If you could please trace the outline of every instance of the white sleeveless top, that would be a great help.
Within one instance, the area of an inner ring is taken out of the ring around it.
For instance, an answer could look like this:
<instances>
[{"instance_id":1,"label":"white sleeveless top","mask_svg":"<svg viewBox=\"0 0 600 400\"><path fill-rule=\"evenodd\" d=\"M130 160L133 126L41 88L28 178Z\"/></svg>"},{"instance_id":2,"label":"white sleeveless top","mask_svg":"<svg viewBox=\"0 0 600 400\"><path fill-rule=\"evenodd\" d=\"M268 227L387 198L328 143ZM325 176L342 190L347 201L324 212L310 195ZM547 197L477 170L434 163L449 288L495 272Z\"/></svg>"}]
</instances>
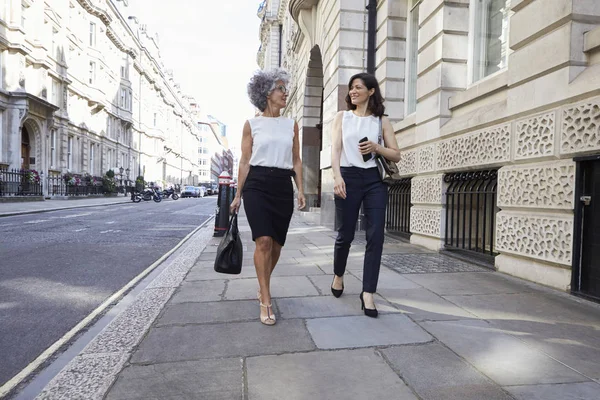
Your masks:
<instances>
[{"instance_id":1,"label":"white sleeveless top","mask_svg":"<svg viewBox=\"0 0 600 400\"><path fill-rule=\"evenodd\" d=\"M373 158L367 161L363 161L363 155L358 151L359 140L366 136L372 142L377 143L379 134L379 119L372 115L364 117L357 116L350 110L344 111L342 123L342 149L340 162L340 166L345 167L374 168L378 166Z\"/></svg>"},{"instance_id":2,"label":"white sleeveless top","mask_svg":"<svg viewBox=\"0 0 600 400\"><path fill-rule=\"evenodd\" d=\"M260 116L248 120L251 128L251 133L253 138L252 153L250 161L250 166L257 166L272 167L291 170L293 167L293 159L292 152L294 133L294 120L286 117L266 117Z\"/></svg>"}]
</instances>

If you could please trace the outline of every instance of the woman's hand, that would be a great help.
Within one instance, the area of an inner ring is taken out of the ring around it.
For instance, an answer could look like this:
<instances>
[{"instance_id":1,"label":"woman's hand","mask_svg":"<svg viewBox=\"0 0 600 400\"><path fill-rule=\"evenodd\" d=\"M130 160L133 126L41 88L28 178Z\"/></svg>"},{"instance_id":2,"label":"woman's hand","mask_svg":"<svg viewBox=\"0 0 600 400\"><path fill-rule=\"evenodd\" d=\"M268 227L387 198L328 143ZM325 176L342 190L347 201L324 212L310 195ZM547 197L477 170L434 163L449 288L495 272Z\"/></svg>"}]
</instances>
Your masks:
<instances>
[{"instance_id":1,"label":"woman's hand","mask_svg":"<svg viewBox=\"0 0 600 400\"><path fill-rule=\"evenodd\" d=\"M239 211L241 200L241 198L236 195L230 205L230 211L233 215L233 213L237 213Z\"/></svg>"},{"instance_id":2,"label":"woman's hand","mask_svg":"<svg viewBox=\"0 0 600 400\"><path fill-rule=\"evenodd\" d=\"M305 208L306 204L305 197L303 193L299 192L297 197L298 201L298 209L300 210L304 208Z\"/></svg>"},{"instance_id":3,"label":"woman's hand","mask_svg":"<svg viewBox=\"0 0 600 400\"><path fill-rule=\"evenodd\" d=\"M376 153L379 147L379 145L378 144L371 141L364 141L366 142L359 143L359 149L360 153L364 155L365 154Z\"/></svg>"},{"instance_id":4,"label":"woman's hand","mask_svg":"<svg viewBox=\"0 0 600 400\"><path fill-rule=\"evenodd\" d=\"M339 197L343 199L346 199L346 188L344 180L341 176L339 176L335 178L334 183L334 194Z\"/></svg>"}]
</instances>

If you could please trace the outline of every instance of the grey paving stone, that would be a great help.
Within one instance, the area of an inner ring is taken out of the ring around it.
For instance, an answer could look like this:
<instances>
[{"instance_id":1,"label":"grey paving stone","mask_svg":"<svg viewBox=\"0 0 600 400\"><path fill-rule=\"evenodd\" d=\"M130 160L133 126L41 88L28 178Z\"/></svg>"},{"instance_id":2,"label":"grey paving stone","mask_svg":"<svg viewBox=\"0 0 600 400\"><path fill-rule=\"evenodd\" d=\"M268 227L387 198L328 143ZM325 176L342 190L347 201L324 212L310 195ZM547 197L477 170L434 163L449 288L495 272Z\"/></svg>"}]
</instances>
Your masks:
<instances>
[{"instance_id":1,"label":"grey paving stone","mask_svg":"<svg viewBox=\"0 0 600 400\"><path fill-rule=\"evenodd\" d=\"M80 355L73 359L44 389L36 398L36 400L75 399L96 400L100 400L109 388L117 375L121 370L127 359L128 355L121 353L105 353L101 354Z\"/></svg>"},{"instance_id":2,"label":"grey paving stone","mask_svg":"<svg viewBox=\"0 0 600 400\"><path fill-rule=\"evenodd\" d=\"M294 258L297 263L303 265L316 265L322 268L333 268L333 257L323 254L314 254L316 255L302 256L296 257Z\"/></svg>"},{"instance_id":3,"label":"grey paving stone","mask_svg":"<svg viewBox=\"0 0 600 400\"><path fill-rule=\"evenodd\" d=\"M344 277L344 291L343 296L350 295L359 295L362 291L362 282L357 278L353 275L347 273ZM333 274L327 274L329 275L315 276L310 276L309 278L313 283L314 285L318 287L322 295L329 296L333 296L330 289L333 279Z\"/></svg>"},{"instance_id":4,"label":"grey paving stone","mask_svg":"<svg viewBox=\"0 0 600 400\"><path fill-rule=\"evenodd\" d=\"M225 287L225 280L211 280L208 281L184 282L177 291L169 303L200 302L217 301L221 299L221 295L224 291Z\"/></svg>"},{"instance_id":5,"label":"grey paving stone","mask_svg":"<svg viewBox=\"0 0 600 400\"><path fill-rule=\"evenodd\" d=\"M147 289L140 293L133 303L113 320L110 324L87 345L82 352L88 354L94 353L129 352L142 338L145 333L149 328L174 292L173 288L160 288L156 289Z\"/></svg>"},{"instance_id":6,"label":"grey paving stone","mask_svg":"<svg viewBox=\"0 0 600 400\"><path fill-rule=\"evenodd\" d=\"M358 296L346 296L342 295L339 299L332 296L304 297L292 298L284 298L276 300L278 308L283 318L315 318L335 316L360 315L364 314L360 307L360 301ZM384 300L380 297L376 295L375 300L378 310L383 313L389 313L400 312L392 307Z\"/></svg>"},{"instance_id":7,"label":"grey paving stone","mask_svg":"<svg viewBox=\"0 0 600 400\"><path fill-rule=\"evenodd\" d=\"M522 282L506 277L501 274L493 272L470 273L468 272L459 272L457 273L447 273L415 274L405 275L408 279L440 295L467 295L482 294L515 293L536 291L532 287Z\"/></svg>"},{"instance_id":8,"label":"grey paving stone","mask_svg":"<svg viewBox=\"0 0 600 400\"><path fill-rule=\"evenodd\" d=\"M448 296L447 298L481 318L488 320L494 326L518 334L520 338L528 344L543 351L580 372L596 379L600 378L600 318L600 309L594 305L577 299L544 292L504 295L468 296Z\"/></svg>"},{"instance_id":9,"label":"grey paving stone","mask_svg":"<svg viewBox=\"0 0 600 400\"><path fill-rule=\"evenodd\" d=\"M248 400L301 400L334 399L354 400L375 399L416 400L415 395L389 367L382 358L369 349L319 352L273 356L252 357L247 359Z\"/></svg>"},{"instance_id":10,"label":"grey paving stone","mask_svg":"<svg viewBox=\"0 0 600 400\"><path fill-rule=\"evenodd\" d=\"M450 320L475 318L474 315L426 289L411 289L407 290L397 289L387 289L378 289L378 293L384 298L412 319L416 321L433 320Z\"/></svg>"},{"instance_id":11,"label":"grey paving stone","mask_svg":"<svg viewBox=\"0 0 600 400\"><path fill-rule=\"evenodd\" d=\"M191 269L185 278L185 281L196 281L213 280L224 279L228 280L250 278L256 278L256 272L253 263L248 263L244 262L241 273L237 275L223 274L215 272L212 264L208 267L201 267L197 265Z\"/></svg>"},{"instance_id":12,"label":"grey paving stone","mask_svg":"<svg viewBox=\"0 0 600 400\"><path fill-rule=\"evenodd\" d=\"M387 349L381 351L392 364L394 368L409 386L424 400L506 400L512 399L499 386L492 382L449 350L437 342L420 346L405 346Z\"/></svg>"},{"instance_id":13,"label":"grey paving stone","mask_svg":"<svg viewBox=\"0 0 600 400\"><path fill-rule=\"evenodd\" d=\"M273 272L272 277L277 276L297 276L318 275L322 275L325 273L317 265L308 263L301 263L299 264L277 264Z\"/></svg>"},{"instance_id":14,"label":"grey paving stone","mask_svg":"<svg viewBox=\"0 0 600 400\"><path fill-rule=\"evenodd\" d=\"M585 380L583 376L527 345L520 340L502 331L483 321L475 320L468 321L448 321L422 322L421 324L425 329L483 373L500 385L516 385L579 382Z\"/></svg>"},{"instance_id":15,"label":"grey paving stone","mask_svg":"<svg viewBox=\"0 0 600 400\"><path fill-rule=\"evenodd\" d=\"M430 273L461 272L488 272L491 270L461 261L451 257L446 256L442 254L426 254L384 254L382 257L382 264L395 269L401 273L409 274Z\"/></svg>"},{"instance_id":16,"label":"grey paving stone","mask_svg":"<svg viewBox=\"0 0 600 400\"><path fill-rule=\"evenodd\" d=\"M281 320L274 326L266 326L260 322L257 314L255 321L223 324L173 326L153 328L142 342L131 359L131 363L153 363L174 361L195 360L210 358L240 357L267 354L314 350L315 346L302 320Z\"/></svg>"},{"instance_id":17,"label":"grey paving stone","mask_svg":"<svg viewBox=\"0 0 600 400\"><path fill-rule=\"evenodd\" d=\"M559 384L536 385L518 386L505 387L505 389L513 395L517 400L596 400L600 398L600 384L595 382L585 382L581 383Z\"/></svg>"},{"instance_id":18,"label":"grey paving stone","mask_svg":"<svg viewBox=\"0 0 600 400\"><path fill-rule=\"evenodd\" d=\"M132 365L123 370L116 382L107 395L106 400L163 400L202 399L219 400L242 399L243 378L242 359L236 358L234 359L224 359L181 362L142 366Z\"/></svg>"},{"instance_id":19,"label":"grey paving stone","mask_svg":"<svg viewBox=\"0 0 600 400\"><path fill-rule=\"evenodd\" d=\"M157 321L157 326L174 325L212 323L234 322L245 321L253 321L258 318L260 312L258 300L246 300L244 301L223 301L207 303L195 303L169 304L161 316ZM274 309L277 315L277 305L274 303Z\"/></svg>"},{"instance_id":20,"label":"grey paving stone","mask_svg":"<svg viewBox=\"0 0 600 400\"><path fill-rule=\"evenodd\" d=\"M403 344L428 342L433 338L407 317L399 314L384 314L375 319L364 316L348 317L337 317L313 319L306 321L307 327L317 347L324 349L333 349L396 345Z\"/></svg>"},{"instance_id":21,"label":"grey paving stone","mask_svg":"<svg viewBox=\"0 0 600 400\"><path fill-rule=\"evenodd\" d=\"M271 296L275 298L282 297L309 296L319 295L317 291L308 278L304 276L297 276L281 277L273 276L271 279ZM258 288L258 279L238 279L229 282L225 295L225 299L229 300L252 299L256 299L256 295Z\"/></svg>"},{"instance_id":22,"label":"grey paving stone","mask_svg":"<svg viewBox=\"0 0 600 400\"><path fill-rule=\"evenodd\" d=\"M416 289L421 288L421 286L409 280L398 273L390 269L385 267L381 267L379 277L377 288L378 291L385 289ZM357 274L360 279L362 280L362 274Z\"/></svg>"}]
</instances>

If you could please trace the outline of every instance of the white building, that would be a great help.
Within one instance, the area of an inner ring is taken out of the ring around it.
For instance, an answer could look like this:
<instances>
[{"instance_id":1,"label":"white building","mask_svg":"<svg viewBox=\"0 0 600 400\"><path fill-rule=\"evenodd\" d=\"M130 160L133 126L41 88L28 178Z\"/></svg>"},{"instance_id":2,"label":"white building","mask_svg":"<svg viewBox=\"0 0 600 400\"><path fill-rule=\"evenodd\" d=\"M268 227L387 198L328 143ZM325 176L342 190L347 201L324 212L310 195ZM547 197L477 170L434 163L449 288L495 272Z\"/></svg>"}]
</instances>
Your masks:
<instances>
[{"instance_id":1,"label":"white building","mask_svg":"<svg viewBox=\"0 0 600 400\"><path fill-rule=\"evenodd\" d=\"M121 167L129 171L131 181L138 175L144 175L146 180L175 183L191 181L197 169L195 149L198 141L197 129L185 98L163 65L157 42L135 18L128 18L127 1L95 0L54 0L50 2L26 0L1 0L0 6L0 61L2 74L0 78L0 167L34 169L52 175L68 172L101 176L110 169L116 171Z\"/></svg>"},{"instance_id":2,"label":"white building","mask_svg":"<svg viewBox=\"0 0 600 400\"><path fill-rule=\"evenodd\" d=\"M301 131L307 197L318 200L322 224L333 225L333 183L330 165L330 125L336 112L345 108L348 79L355 73L373 70L380 83L402 153L399 168L406 179L389 189L388 228L410 234L410 241L434 249L462 252L469 257L481 257L500 271L578 294L600 297L600 281L598 224L600 219L600 182L600 3L595 0L343 0L266 0L261 12L261 47L257 59L263 68L281 65L292 70L294 81L286 113L298 121ZM370 33L367 3L374 3L375 23Z\"/></svg>"}]
</instances>

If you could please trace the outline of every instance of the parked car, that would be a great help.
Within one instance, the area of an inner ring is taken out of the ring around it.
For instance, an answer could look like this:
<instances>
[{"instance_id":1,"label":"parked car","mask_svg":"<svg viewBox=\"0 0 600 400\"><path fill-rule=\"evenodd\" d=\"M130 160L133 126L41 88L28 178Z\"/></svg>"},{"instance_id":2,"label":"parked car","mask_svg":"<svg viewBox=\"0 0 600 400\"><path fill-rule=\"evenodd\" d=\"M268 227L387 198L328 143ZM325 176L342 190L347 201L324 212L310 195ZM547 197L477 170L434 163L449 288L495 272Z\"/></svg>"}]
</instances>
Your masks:
<instances>
[{"instance_id":1,"label":"parked car","mask_svg":"<svg viewBox=\"0 0 600 400\"><path fill-rule=\"evenodd\" d=\"M196 187L196 189L198 193L198 197L205 197L205 188L202 186L198 186L200 187Z\"/></svg>"},{"instance_id":2,"label":"parked car","mask_svg":"<svg viewBox=\"0 0 600 400\"><path fill-rule=\"evenodd\" d=\"M185 186L181 192L181 196L182 198L191 197L198 197L199 193L195 186Z\"/></svg>"}]
</instances>

